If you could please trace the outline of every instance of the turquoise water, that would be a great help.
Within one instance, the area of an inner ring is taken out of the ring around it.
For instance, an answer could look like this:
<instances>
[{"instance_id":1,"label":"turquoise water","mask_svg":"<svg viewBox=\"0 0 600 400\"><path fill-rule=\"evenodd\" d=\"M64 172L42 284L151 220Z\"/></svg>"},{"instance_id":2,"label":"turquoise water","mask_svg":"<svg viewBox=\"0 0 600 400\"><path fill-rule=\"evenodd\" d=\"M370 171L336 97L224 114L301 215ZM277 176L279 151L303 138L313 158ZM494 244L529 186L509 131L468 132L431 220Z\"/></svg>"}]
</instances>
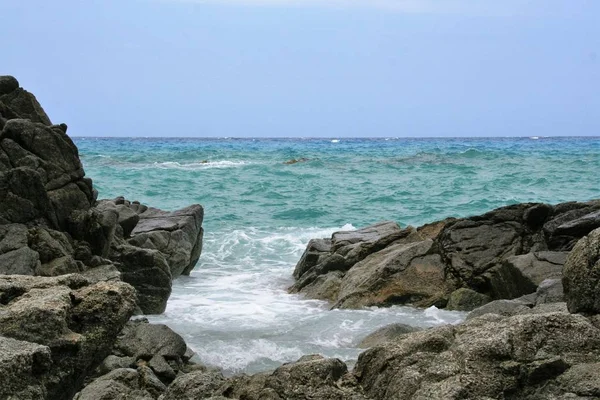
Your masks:
<instances>
[{"instance_id":1,"label":"turquoise water","mask_svg":"<svg viewBox=\"0 0 600 400\"><path fill-rule=\"evenodd\" d=\"M192 276L176 280L166 313L152 319L168 324L183 335L204 362L222 367L228 372L265 370L309 353L319 353L352 361L357 355L356 343L370 331L393 321L423 326L460 322L464 315L434 309L418 310L407 307L395 307L383 310L329 311L326 304L287 294L294 266L310 238L327 236L336 230L358 227L386 219L396 220L403 225L418 225L447 217L479 214L500 206L521 202L539 201L552 203L600 198L600 138L405 139L224 139L76 138L87 176L92 178L103 199L119 195L164 209L174 209L198 202L205 207L205 248ZM289 165L284 162L301 157L308 160Z\"/></svg>"}]
</instances>

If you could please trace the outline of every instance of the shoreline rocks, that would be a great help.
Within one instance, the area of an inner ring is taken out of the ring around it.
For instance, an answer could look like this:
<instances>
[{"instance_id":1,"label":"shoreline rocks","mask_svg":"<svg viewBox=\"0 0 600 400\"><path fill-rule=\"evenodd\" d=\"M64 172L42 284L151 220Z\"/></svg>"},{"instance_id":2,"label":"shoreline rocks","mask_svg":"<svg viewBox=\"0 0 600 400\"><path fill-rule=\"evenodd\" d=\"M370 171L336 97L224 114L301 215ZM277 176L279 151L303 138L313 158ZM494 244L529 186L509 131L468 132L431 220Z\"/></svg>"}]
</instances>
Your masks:
<instances>
[{"instance_id":1,"label":"shoreline rocks","mask_svg":"<svg viewBox=\"0 0 600 400\"><path fill-rule=\"evenodd\" d=\"M529 203L503 207L478 216L440 221L417 228L409 227L402 229L395 223L384 222L350 232L335 232L330 239L314 239L310 241L294 272L295 284L288 290L292 293L301 293L308 297L331 301L333 308L352 308L408 304L420 307L434 306L469 311L492 300L516 298L534 292L544 279L562 279L562 270L568 253L578 240L595 228L600 227L600 199L582 203L572 202L555 205ZM350 238L347 242L339 238Z\"/></svg>"}]
</instances>

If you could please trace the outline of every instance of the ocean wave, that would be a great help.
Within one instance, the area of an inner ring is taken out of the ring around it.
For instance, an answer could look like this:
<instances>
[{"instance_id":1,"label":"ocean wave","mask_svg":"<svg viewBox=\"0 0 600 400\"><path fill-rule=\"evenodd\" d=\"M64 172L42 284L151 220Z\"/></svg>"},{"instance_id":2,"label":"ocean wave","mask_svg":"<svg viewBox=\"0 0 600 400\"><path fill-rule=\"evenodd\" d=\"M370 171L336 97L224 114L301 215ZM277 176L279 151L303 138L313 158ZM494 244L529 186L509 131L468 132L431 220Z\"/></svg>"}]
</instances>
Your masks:
<instances>
[{"instance_id":1,"label":"ocean wave","mask_svg":"<svg viewBox=\"0 0 600 400\"><path fill-rule=\"evenodd\" d=\"M230 160L212 161L203 160L195 162L187 163L182 163L174 161L159 162L155 162L152 164L154 167L166 169L174 169L195 170L199 169L222 168L230 168L239 167L247 165L254 164L252 162L244 161L228 161Z\"/></svg>"}]
</instances>

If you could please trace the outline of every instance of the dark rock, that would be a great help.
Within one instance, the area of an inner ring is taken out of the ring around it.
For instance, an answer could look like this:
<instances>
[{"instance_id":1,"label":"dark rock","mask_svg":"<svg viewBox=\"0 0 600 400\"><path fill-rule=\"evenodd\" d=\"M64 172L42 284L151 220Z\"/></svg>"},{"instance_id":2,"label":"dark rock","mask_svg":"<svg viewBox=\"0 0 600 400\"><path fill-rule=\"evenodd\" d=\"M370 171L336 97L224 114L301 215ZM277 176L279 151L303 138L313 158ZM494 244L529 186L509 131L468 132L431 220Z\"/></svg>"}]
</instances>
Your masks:
<instances>
[{"instance_id":1,"label":"dark rock","mask_svg":"<svg viewBox=\"0 0 600 400\"><path fill-rule=\"evenodd\" d=\"M5 94L0 95L0 101L16 113L21 118L31 120L32 122L41 123L45 125L51 125L51 122L47 115L33 94L21 88L17 88ZM12 87L9 83L9 88Z\"/></svg>"},{"instance_id":2,"label":"dark rock","mask_svg":"<svg viewBox=\"0 0 600 400\"><path fill-rule=\"evenodd\" d=\"M39 268L39 257L38 253L26 247L19 248L21 249L8 252L0 255L0 274L10 275L11 274L30 275L34 275L35 271Z\"/></svg>"},{"instance_id":3,"label":"dark rock","mask_svg":"<svg viewBox=\"0 0 600 400\"><path fill-rule=\"evenodd\" d=\"M204 399L223 394L221 388L225 383L225 379L221 373L213 371L196 371L177 377L167 389L162 400L189 400Z\"/></svg>"},{"instance_id":4,"label":"dark rock","mask_svg":"<svg viewBox=\"0 0 600 400\"><path fill-rule=\"evenodd\" d=\"M3 95L10 93L14 91L19 88L19 83L15 77L11 76L0 76L0 96Z\"/></svg>"},{"instance_id":5,"label":"dark rock","mask_svg":"<svg viewBox=\"0 0 600 400\"><path fill-rule=\"evenodd\" d=\"M75 396L73 400L111 400L115 399L124 400L156 400L166 389L165 385L160 382L148 367L138 370L127 368L116 369L107 374L96 379Z\"/></svg>"},{"instance_id":6,"label":"dark rock","mask_svg":"<svg viewBox=\"0 0 600 400\"><path fill-rule=\"evenodd\" d=\"M166 304L171 292L172 279L170 269L168 264L161 252L127 245L119 245L111 249L110 259L114 261L117 268L120 271L122 280L130 284L137 289L138 304L142 311L147 314L158 314L164 312Z\"/></svg>"},{"instance_id":7,"label":"dark rock","mask_svg":"<svg viewBox=\"0 0 600 400\"><path fill-rule=\"evenodd\" d=\"M598 290L600 283L600 229L596 229L587 236L579 240L567 258L563 273L564 296L568 306L569 311L574 313L578 312L585 313L596 314L600 313L600 291Z\"/></svg>"},{"instance_id":8,"label":"dark rock","mask_svg":"<svg viewBox=\"0 0 600 400\"><path fill-rule=\"evenodd\" d=\"M451 293L446 307L448 310L465 311L471 311L491 301L491 298L487 295L476 292L474 290L467 288L460 288Z\"/></svg>"},{"instance_id":9,"label":"dark rock","mask_svg":"<svg viewBox=\"0 0 600 400\"><path fill-rule=\"evenodd\" d=\"M35 171L28 168L21 167L9 170L5 172L0 172L0 224L15 223L25 223L46 218L56 224L56 219L47 193L46 192L39 174Z\"/></svg>"},{"instance_id":10,"label":"dark rock","mask_svg":"<svg viewBox=\"0 0 600 400\"><path fill-rule=\"evenodd\" d=\"M522 399L526 400L558 398L572 392L576 381L568 372L576 366L594 362L600 354L600 331L582 316L559 313L521 315L505 318L491 315L471 320L456 326L445 326L408 334L387 346L373 348L361 354L354 370L355 375L368 396L374 400L399 399Z\"/></svg>"},{"instance_id":11,"label":"dark rock","mask_svg":"<svg viewBox=\"0 0 600 400\"><path fill-rule=\"evenodd\" d=\"M143 212L138 211L139 221L131 233L132 237L128 243L139 247L158 250L163 253L169 265L172 277L176 278L182 274L188 275L195 266L201 254L203 233L202 225L204 213L202 206L198 205L193 205L186 208L172 212L168 212L152 208L147 208Z\"/></svg>"},{"instance_id":12,"label":"dark rock","mask_svg":"<svg viewBox=\"0 0 600 400\"><path fill-rule=\"evenodd\" d=\"M389 325L383 327L368 335L359 343L357 347L362 348L368 348L382 345L395 340L408 333L416 332L423 329L404 324L397 323Z\"/></svg>"}]
</instances>

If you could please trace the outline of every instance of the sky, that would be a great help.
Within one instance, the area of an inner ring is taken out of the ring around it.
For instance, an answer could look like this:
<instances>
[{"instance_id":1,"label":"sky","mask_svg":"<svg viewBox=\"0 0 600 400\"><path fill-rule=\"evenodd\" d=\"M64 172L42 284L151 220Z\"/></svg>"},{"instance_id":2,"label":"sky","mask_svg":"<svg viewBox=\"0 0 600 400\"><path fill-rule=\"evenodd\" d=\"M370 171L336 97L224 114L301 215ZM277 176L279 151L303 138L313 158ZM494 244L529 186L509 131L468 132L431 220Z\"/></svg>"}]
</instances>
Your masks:
<instances>
[{"instance_id":1,"label":"sky","mask_svg":"<svg viewBox=\"0 0 600 400\"><path fill-rule=\"evenodd\" d=\"M0 74L15 75L24 88L34 93L54 123L66 122L71 136L246 137L350 137L565 136L600 136L600 0L149 0L1 0L0 4L2 48L0 54Z\"/></svg>"}]
</instances>

